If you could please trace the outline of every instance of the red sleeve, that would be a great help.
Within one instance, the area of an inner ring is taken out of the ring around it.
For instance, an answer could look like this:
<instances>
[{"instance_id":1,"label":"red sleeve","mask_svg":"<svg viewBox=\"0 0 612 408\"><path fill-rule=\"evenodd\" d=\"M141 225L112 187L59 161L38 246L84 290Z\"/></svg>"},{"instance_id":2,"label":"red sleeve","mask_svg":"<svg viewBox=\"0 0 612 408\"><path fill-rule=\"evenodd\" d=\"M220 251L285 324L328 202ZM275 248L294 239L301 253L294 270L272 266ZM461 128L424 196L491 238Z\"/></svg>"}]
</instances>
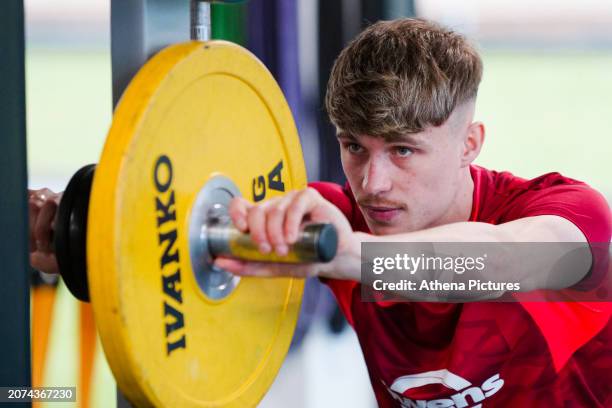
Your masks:
<instances>
[{"instance_id":1,"label":"red sleeve","mask_svg":"<svg viewBox=\"0 0 612 408\"><path fill-rule=\"evenodd\" d=\"M540 215L554 215L562 217L575 224L583 233L590 245L593 255L593 265L588 276L571 289L590 290L609 279L609 246L611 234L611 224L610 209L604 197L586 184L578 183L564 184L560 183L524 194L515 210L519 212L516 218L521 218ZM602 330L608 323L612 314L612 302L520 302L539 328L546 340L556 369L560 370L574 353Z\"/></svg>"},{"instance_id":2,"label":"red sleeve","mask_svg":"<svg viewBox=\"0 0 612 408\"><path fill-rule=\"evenodd\" d=\"M525 194L519 207L522 216L549 215L557 215L568 219L581 229L589 242L609 242L611 237L611 218L609 205L604 197L598 192L586 184L579 183L571 184L557 184Z\"/></svg>"},{"instance_id":3,"label":"red sleeve","mask_svg":"<svg viewBox=\"0 0 612 408\"><path fill-rule=\"evenodd\" d=\"M350 222L352 221L353 213L353 206L350 197L340 185L329 182L312 182L308 184L308 186L318 191L325 199L333 204L340 209Z\"/></svg>"},{"instance_id":4,"label":"red sleeve","mask_svg":"<svg viewBox=\"0 0 612 408\"><path fill-rule=\"evenodd\" d=\"M315 188L325 199L338 207L347 218L353 226L355 208L353 202L345 189L341 186L334 183L326 182L311 182L308 187ZM321 282L327 285L332 290L340 308L351 326L353 326L353 318L351 310L352 297L358 282L323 278L319 278Z\"/></svg>"},{"instance_id":5,"label":"red sleeve","mask_svg":"<svg viewBox=\"0 0 612 408\"><path fill-rule=\"evenodd\" d=\"M583 280L572 288L579 290L590 290L600 285L607 277L609 261L609 245L611 237L611 220L610 209L607 202L603 196L587 185L581 184L559 184L525 194L518 207L519 214L518 218L542 215L554 215L562 217L570 221L580 229L591 247L593 258L593 264L589 273Z\"/></svg>"}]
</instances>

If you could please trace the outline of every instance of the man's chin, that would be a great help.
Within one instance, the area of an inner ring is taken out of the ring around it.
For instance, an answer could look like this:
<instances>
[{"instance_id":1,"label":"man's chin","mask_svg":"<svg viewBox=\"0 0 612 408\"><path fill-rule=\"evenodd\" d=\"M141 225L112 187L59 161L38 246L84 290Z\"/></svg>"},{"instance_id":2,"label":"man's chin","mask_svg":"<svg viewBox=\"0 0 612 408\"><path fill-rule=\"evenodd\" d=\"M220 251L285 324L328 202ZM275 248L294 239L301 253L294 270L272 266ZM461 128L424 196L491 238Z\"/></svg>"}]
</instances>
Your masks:
<instances>
[{"instance_id":1,"label":"man's chin","mask_svg":"<svg viewBox=\"0 0 612 408\"><path fill-rule=\"evenodd\" d=\"M382 224L369 221L367 223L370 230L372 234L377 235L390 235L406 233L414 231L414 229L404 225L388 224Z\"/></svg>"}]
</instances>

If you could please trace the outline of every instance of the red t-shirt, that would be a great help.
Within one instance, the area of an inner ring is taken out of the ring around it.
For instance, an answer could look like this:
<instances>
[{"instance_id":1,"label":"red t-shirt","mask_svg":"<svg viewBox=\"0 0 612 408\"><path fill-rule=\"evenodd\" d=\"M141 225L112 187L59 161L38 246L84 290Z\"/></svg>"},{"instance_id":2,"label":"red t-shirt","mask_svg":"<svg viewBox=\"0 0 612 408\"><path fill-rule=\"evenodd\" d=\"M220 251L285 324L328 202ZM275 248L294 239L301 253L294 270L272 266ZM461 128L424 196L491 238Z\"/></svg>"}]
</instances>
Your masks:
<instances>
[{"instance_id":1,"label":"red t-shirt","mask_svg":"<svg viewBox=\"0 0 612 408\"><path fill-rule=\"evenodd\" d=\"M323 279L333 292L345 316L357 333L378 403L382 407L504 407L508 406L577 407L612 407L612 402L612 303L567 302L475 303L455 304L408 302L401 303L361 302L359 282ZM552 173L528 181L506 172L496 172L472 165L471 172L475 187L471 220L498 224L525 217L539 215L556 215L566 218L579 227L590 243L610 242L611 226L610 210L605 199L586 184ZM349 189L335 184L319 182L310 185L341 210L356 231L368 232L367 225ZM597 279L590 274L585 280Z\"/></svg>"}]
</instances>

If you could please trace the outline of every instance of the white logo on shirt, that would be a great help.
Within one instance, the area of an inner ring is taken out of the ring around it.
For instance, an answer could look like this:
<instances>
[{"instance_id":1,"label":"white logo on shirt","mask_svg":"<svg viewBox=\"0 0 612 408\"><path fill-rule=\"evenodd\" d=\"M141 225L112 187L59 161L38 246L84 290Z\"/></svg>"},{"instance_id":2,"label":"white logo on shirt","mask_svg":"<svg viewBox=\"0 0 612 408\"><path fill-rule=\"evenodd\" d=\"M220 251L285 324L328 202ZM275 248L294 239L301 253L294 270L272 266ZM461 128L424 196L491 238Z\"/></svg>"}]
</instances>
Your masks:
<instances>
[{"instance_id":1,"label":"white logo on shirt","mask_svg":"<svg viewBox=\"0 0 612 408\"><path fill-rule=\"evenodd\" d=\"M397 378L388 389L393 398L399 402L403 408L424 408L447 407L464 408L470 406L474 408L482 407L482 401L498 392L504 386L504 380L500 378L499 374L496 374L484 381L480 387L476 386L472 386L471 382L445 369L407 375ZM459 392L446 398L431 400L414 400L402 395L408 390L430 384L442 384L448 388Z\"/></svg>"}]
</instances>

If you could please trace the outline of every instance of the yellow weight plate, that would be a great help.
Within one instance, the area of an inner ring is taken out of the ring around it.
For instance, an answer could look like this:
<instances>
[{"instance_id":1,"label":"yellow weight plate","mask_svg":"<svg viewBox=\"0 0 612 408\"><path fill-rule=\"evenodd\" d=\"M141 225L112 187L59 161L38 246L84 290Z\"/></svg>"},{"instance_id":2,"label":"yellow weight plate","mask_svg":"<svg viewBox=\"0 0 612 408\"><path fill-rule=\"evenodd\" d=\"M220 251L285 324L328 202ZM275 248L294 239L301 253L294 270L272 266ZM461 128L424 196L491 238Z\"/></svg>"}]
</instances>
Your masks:
<instances>
[{"instance_id":1,"label":"yellow weight plate","mask_svg":"<svg viewBox=\"0 0 612 408\"><path fill-rule=\"evenodd\" d=\"M225 177L233 182L243 196L255 201L306 186L306 175L298 137L289 108L279 87L261 62L243 48L227 42L215 41L205 43L191 42L172 46L160 52L143 67L126 90L117 108L92 187L87 243L88 272L91 299L103 346L111 368L122 391L136 406L192 407L255 406L270 386L287 352L296 323L303 289L303 280L243 278L229 295L222 299L211 299L200 289L191 266L188 228L196 198L208 181Z\"/></svg>"}]
</instances>

